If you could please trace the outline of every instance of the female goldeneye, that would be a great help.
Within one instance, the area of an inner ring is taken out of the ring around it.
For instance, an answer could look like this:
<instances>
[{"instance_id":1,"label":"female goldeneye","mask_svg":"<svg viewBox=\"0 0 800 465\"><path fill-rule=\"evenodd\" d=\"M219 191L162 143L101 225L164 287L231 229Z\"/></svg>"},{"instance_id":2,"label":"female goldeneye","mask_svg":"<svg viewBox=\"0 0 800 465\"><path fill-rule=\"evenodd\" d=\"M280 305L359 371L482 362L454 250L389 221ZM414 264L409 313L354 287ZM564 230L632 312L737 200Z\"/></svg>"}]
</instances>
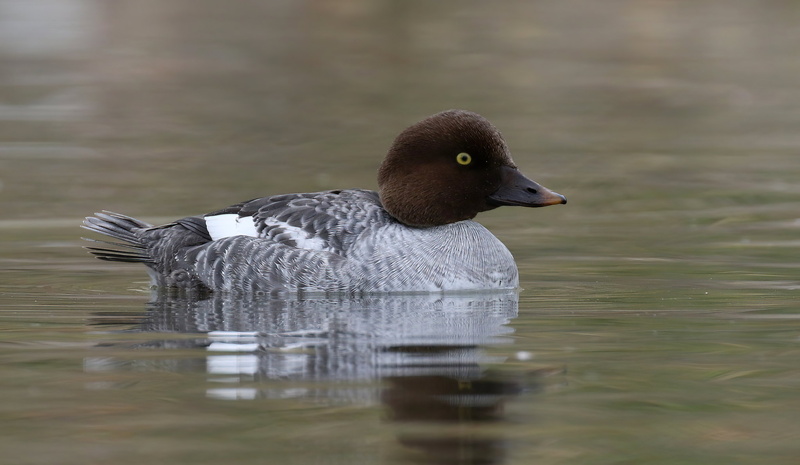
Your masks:
<instances>
[{"instance_id":1,"label":"female goldeneye","mask_svg":"<svg viewBox=\"0 0 800 465\"><path fill-rule=\"evenodd\" d=\"M514 259L506 247L482 225L471 220L477 213L505 205L539 207L567 203L566 198L525 177L515 166L502 135L488 120L473 112L452 109L429 117L405 129L395 140L378 171L379 192L357 189L276 195L243 202L209 214L185 218L159 227L108 211L86 218L82 227L115 238L123 243L97 241L126 249L86 247L102 260L145 263L156 285L217 290L276 293L356 293L512 289L518 287L518 272Z\"/></svg>"}]
</instances>

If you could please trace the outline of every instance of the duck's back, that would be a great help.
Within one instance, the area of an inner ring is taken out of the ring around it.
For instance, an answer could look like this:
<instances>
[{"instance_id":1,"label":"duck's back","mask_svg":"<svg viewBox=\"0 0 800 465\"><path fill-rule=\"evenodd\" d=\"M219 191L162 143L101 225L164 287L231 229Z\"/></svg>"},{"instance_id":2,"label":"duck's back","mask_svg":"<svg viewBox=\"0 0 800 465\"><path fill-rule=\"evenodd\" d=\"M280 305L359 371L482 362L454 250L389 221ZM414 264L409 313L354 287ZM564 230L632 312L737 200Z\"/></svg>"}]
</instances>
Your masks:
<instances>
[{"instance_id":1,"label":"duck's back","mask_svg":"<svg viewBox=\"0 0 800 465\"><path fill-rule=\"evenodd\" d=\"M353 242L363 230L396 222L382 207L378 193L374 191L358 189L348 189L309 193L283 194L246 201L204 216L210 237L215 240L242 235L266 239L295 248L323 251L346 256Z\"/></svg>"}]
</instances>

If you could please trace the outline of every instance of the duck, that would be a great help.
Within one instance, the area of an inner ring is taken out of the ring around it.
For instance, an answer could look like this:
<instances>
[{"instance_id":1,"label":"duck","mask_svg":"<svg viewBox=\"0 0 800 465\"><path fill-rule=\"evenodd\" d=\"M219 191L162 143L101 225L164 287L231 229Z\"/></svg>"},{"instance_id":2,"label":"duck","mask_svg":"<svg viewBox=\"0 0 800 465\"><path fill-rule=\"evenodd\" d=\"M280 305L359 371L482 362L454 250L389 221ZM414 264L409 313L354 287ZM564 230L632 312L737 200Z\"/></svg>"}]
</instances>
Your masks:
<instances>
[{"instance_id":1,"label":"duck","mask_svg":"<svg viewBox=\"0 0 800 465\"><path fill-rule=\"evenodd\" d=\"M566 197L537 184L519 170L500 131L481 115L468 110L448 110L429 116L403 130L392 143L378 170L378 191L354 188L308 193L278 194L246 201L203 215L191 216L158 226L124 215L104 210L86 218L81 227L116 240L82 238L98 245L84 247L100 260L145 264L154 287L203 289L214 292L240 292L262 294L348 294L440 292L519 288L519 272L510 250L484 226L472 219L479 213L504 206L541 207L567 203Z\"/></svg>"}]
</instances>

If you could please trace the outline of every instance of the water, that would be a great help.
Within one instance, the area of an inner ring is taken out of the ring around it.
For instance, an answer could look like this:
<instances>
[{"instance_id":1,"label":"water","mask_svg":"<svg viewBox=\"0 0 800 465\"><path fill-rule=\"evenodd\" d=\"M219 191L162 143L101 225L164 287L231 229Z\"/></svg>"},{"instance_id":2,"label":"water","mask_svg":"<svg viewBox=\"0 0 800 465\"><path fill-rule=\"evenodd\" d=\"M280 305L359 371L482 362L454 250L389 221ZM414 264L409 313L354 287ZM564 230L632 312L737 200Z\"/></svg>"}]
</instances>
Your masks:
<instances>
[{"instance_id":1,"label":"water","mask_svg":"<svg viewBox=\"0 0 800 465\"><path fill-rule=\"evenodd\" d=\"M0 444L3 464L202 463L526 464L530 463L795 464L800 453L800 266L799 59L796 50L800 12L792 2L510 2L500 7L479 2L222 3L206 1L140 2L0 0ZM94 261L81 248L80 219L103 208L160 223L270 193L375 186L375 169L396 132L428 114L456 106L480 112L501 128L522 171L570 199L567 206L533 210L504 208L478 216L510 248L519 265L523 290L518 294L291 301L188 300L151 293L142 268Z\"/></svg>"}]
</instances>

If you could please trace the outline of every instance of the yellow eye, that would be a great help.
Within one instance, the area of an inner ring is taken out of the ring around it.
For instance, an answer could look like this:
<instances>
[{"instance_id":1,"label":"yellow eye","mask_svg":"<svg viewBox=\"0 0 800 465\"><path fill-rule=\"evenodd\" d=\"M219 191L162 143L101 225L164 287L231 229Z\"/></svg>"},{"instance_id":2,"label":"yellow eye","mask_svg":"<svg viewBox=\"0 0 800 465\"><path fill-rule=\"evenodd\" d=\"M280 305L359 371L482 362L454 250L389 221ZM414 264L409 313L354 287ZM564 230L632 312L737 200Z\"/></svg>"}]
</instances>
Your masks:
<instances>
[{"instance_id":1,"label":"yellow eye","mask_svg":"<svg viewBox=\"0 0 800 465\"><path fill-rule=\"evenodd\" d=\"M472 159L471 155L465 152L462 152L458 154L456 158L457 162L461 165L468 165L471 163Z\"/></svg>"}]
</instances>

